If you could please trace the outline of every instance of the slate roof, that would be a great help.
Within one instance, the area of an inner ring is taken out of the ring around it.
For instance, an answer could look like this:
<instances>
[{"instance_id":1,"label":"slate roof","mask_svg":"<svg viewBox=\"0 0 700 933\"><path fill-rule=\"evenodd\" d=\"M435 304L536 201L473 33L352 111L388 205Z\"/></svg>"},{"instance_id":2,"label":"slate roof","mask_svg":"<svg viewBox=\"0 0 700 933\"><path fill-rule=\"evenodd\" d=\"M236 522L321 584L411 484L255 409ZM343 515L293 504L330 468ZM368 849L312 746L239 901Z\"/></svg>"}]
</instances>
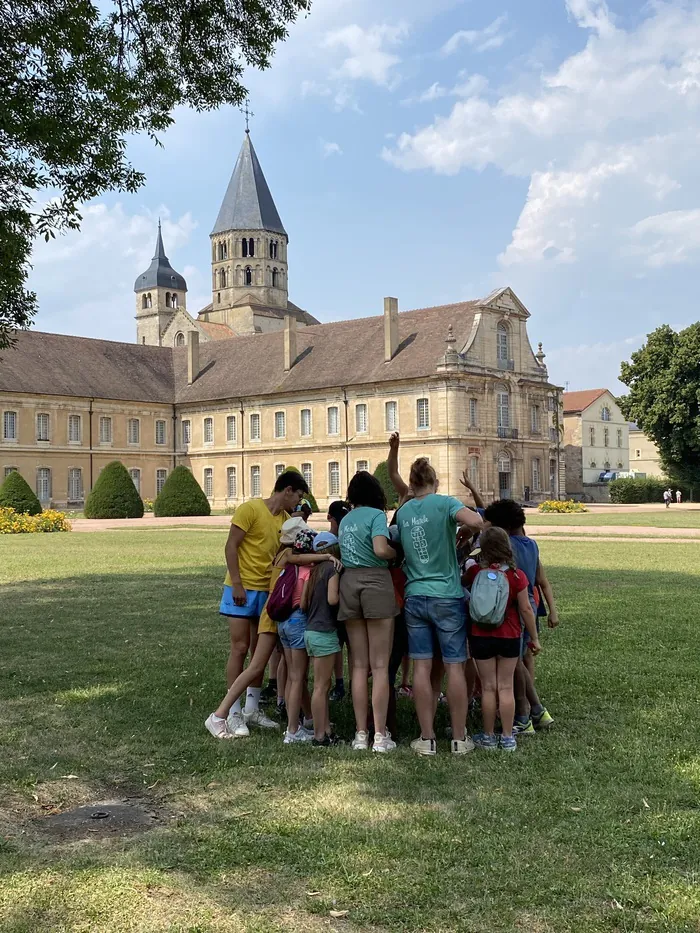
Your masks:
<instances>
[{"instance_id":1,"label":"slate roof","mask_svg":"<svg viewBox=\"0 0 700 933\"><path fill-rule=\"evenodd\" d=\"M287 236L253 146L250 135L246 133L242 146L213 229L212 234L220 233L231 230L265 230Z\"/></svg>"},{"instance_id":2,"label":"slate roof","mask_svg":"<svg viewBox=\"0 0 700 933\"><path fill-rule=\"evenodd\" d=\"M609 390L605 389L593 389L573 392L567 392L563 393L563 399L564 413L580 413L586 409Z\"/></svg>"},{"instance_id":3,"label":"slate roof","mask_svg":"<svg viewBox=\"0 0 700 933\"><path fill-rule=\"evenodd\" d=\"M147 270L136 278L133 291L159 287L170 288L187 292L187 286L184 277L173 269L165 253L161 231L161 225L159 220L155 252L151 264Z\"/></svg>"}]
</instances>

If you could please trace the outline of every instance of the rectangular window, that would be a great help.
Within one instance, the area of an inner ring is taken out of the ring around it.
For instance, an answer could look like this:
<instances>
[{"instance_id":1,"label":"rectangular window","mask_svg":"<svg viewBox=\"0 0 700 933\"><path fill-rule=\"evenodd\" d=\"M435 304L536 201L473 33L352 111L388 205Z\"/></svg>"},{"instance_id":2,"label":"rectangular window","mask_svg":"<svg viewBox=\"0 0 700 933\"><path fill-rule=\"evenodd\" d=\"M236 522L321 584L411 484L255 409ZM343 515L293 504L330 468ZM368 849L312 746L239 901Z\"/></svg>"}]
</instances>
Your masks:
<instances>
[{"instance_id":1,"label":"rectangular window","mask_svg":"<svg viewBox=\"0 0 700 933\"><path fill-rule=\"evenodd\" d=\"M166 445L166 420L156 420L155 425L155 439L156 445Z\"/></svg>"},{"instance_id":2,"label":"rectangular window","mask_svg":"<svg viewBox=\"0 0 700 933\"><path fill-rule=\"evenodd\" d=\"M101 416L99 420L99 440L101 444L108 444L112 443L112 418L107 416Z\"/></svg>"},{"instance_id":3,"label":"rectangular window","mask_svg":"<svg viewBox=\"0 0 700 933\"><path fill-rule=\"evenodd\" d=\"M276 479L284 473L285 469L285 465L283 464L276 464L275 467L275 477Z\"/></svg>"},{"instance_id":4,"label":"rectangular window","mask_svg":"<svg viewBox=\"0 0 700 933\"><path fill-rule=\"evenodd\" d=\"M469 478L473 485L478 488L480 484L479 469L479 456L473 456L470 458L469 469Z\"/></svg>"},{"instance_id":5,"label":"rectangular window","mask_svg":"<svg viewBox=\"0 0 700 933\"><path fill-rule=\"evenodd\" d=\"M17 440L17 413L13 411L5 411L3 419L3 436L5 440Z\"/></svg>"},{"instance_id":6,"label":"rectangular window","mask_svg":"<svg viewBox=\"0 0 700 933\"><path fill-rule=\"evenodd\" d=\"M609 446L609 430L606 426L604 429L604 446L607 447Z\"/></svg>"},{"instance_id":7,"label":"rectangular window","mask_svg":"<svg viewBox=\"0 0 700 933\"><path fill-rule=\"evenodd\" d=\"M36 493L41 503L48 502L51 498L51 470L48 468L39 468L37 470Z\"/></svg>"},{"instance_id":8,"label":"rectangular window","mask_svg":"<svg viewBox=\"0 0 700 933\"><path fill-rule=\"evenodd\" d=\"M205 445L212 445L214 441L214 423L212 417L206 417L203 422L203 441Z\"/></svg>"},{"instance_id":9,"label":"rectangular window","mask_svg":"<svg viewBox=\"0 0 700 933\"><path fill-rule=\"evenodd\" d=\"M635 452L635 456L637 459L641 459L641 449L636 449Z\"/></svg>"},{"instance_id":10,"label":"rectangular window","mask_svg":"<svg viewBox=\"0 0 700 933\"><path fill-rule=\"evenodd\" d=\"M129 470L129 474L136 489L140 496L141 490L141 470L137 468L133 468Z\"/></svg>"},{"instance_id":11,"label":"rectangular window","mask_svg":"<svg viewBox=\"0 0 700 933\"><path fill-rule=\"evenodd\" d=\"M167 478L167 469L158 469L156 472L156 495L159 495L162 490Z\"/></svg>"},{"instance_id":12,"label":"rectangular window","mask_svg":"<svg viewBox=\"0 0 700 933\"><path fill-rule=\"evenodd\" d=\"M191 443L191 421L188 419L182 421L182 443L183 447L188 447Z\"/></svg>"},{"instance_id":13,"label":"rectangular window","mask_svg":"<svg viewBox=\"0 0 700 933\"><path fill-rule=\"evenodd\" d=\"M531 430L531 434L540 434L540 409L539 405L534 404L530 406Z\"/></svg>"},{"instance_id":14,"label":"rectangular window","mask_svg":"<svg viewBox=\"0 0 700 933\"><path fill-rule=\"evenodd\" d=\"M203 474L203 486L204 492L208 499L213 497L213 468L205 468Z\"/></svg>"},{"instance_id":15,"label":"rectangular window","mask_svg":"<svg viewBox=\"0 0 700 933\"><path fill-rule=\"evenodd\" d=\"M68 416L68 443L81 443L81 416L76 414L72 414Z\"/></svg>"},{"instance_id":16,"label":"rectangular window","mask_svg":"<svg viewBox=\"0 0 700 933\"><path fill-rule=\"evenodd\" d=\"M589 430L589 436L590 446L593 447L595 446L596 436L595 431L595 427L591 426Z\"/></svg>"},{"instance_id":17,"label":"rectangular window","mask_svg":"<svg viewBox=\"0 0 700 933\"><path fill-rule=\"evenodd\" d=\"M390 401L385 403L385 428L387 432L394 432L398 430L398 410L396 401Z\"/></svg>"},{"instance_id":18,"label":"rectangular window","mask_svg":"<svg viewBox=\"0 0 700 933\"><path fill-rule=\"evenodd\" d=\"M368 415L367 406L364 402L356 405L355 409L356 433L367 433L368 427Z\"/></svg>"},{"instance_id":19,"label":"rectangular window","mask_svg":"<svg viewBox=\"0 0 700 933\"><path fill-rule=\"evenodd\" d=\"M260 414L250 414L250 439L253 441L259 441L261 438L261 429Z\"/></svg>"},{"instance_id":20,"label":"rectangular window","mask_svg":"<svg viewBox=\"0 0 700 933\"><path fill-rule=\"evenodd\" d=\"M39 413L37 416L37 441L49 441L49 413Z\"/></svg>"},{"instance_id":21,"label":"rectangular window","mask_svg":"<svg viewBox=\"0 0 700 933\"><path fill-rule=\"evenodd\" d=\"M237 497L237 475L235 467L227 467L227 497L230 499Z\"/></svg>"},{"instance_id":22,"label":"rectangular window","mask_svg":"<svg viewBox=\"0 0 700 933\"><path fill-rule=\"evenodd\" d=\"M283 411L275 412L274 418L275 438L284 438L286 435L286 413Z\"/></svg>"},{"instance_id":23,"label":"rectangular window","mask_svg":"<svg viewBox=\"0 0 700 933\"><path fill-rule=\"evenodd\" d=\"M369 470L369 462L366 460L357 460L356 463L356 471L359 472L365 471L368 472Z\"/></svg>"},{"instance_id":24,"label":"rectangular window","mask_svg":"<svg viewBox=\"0 0 700 933\"><path fill-rule=\"evenodd\" d=\"M327 408L327 431L328 435L339 435L339 410L337 406Z\"/></svg>"},{"instance_id":25,"label":"rectangular window","mask_svg":"<svg viewBox=\"0 0 700 933\"><path fill-rule=\"evenodd\" d=\"M232 444L236 443L237 439L237 432L236 417L233 415L228 415L226 422L226 437L227 443Z\"/></svg>"},{"instance_id":26,"label":"rectangular window","mask_svg":"<svg viewBox=\"0 0 700 933\"><path fill-rule=\"evenodd\" d=\"M340 464L336 461L328 463L328 492L330 497L337 497L340 493Z\"/></svg>"},{"instance_id":27,"label":"rectangular window","mask_svg":"<svg viewBox=\"0 0 700 933\"><path fill-rule=\"evenodd\" d=\"M68 472L68 500L73 502L82 501L83 495L82 470L79 468L71 468Z\"/></svg>"},{"instance_id":28,"label":"rectangular window","mask_svg":"<svg viewBox=\"0 0 700 933\"><path fill-rule=\"evenodd\" d=\"M5 466L4 469L4 478L6 478L13 472L19 472L16 466Z\"/></svg>"},{"instance_id":29,"label":"rectangular window","mask_svg":"<svg viewBox=\"0 0 700 933\"><path fill-rule=\"evenodd\" d=\"M260 497L261 493L261 470L260 466L251 466L251 496L256 497Z\"/></svg>"},{"instance_id":30,"label":"rectangular window","mask_svg":"<svg viewBox=\"0 0 700 933\"><path fill-rule=\"evenodd\" d=\"M428 429L430 425L429 402L428 398L421 398L417 400L417 429Z\"/></svg>"},{"instance_id":31,"label":"rectangular window","mask_svg":"<svg viewBox=\"0 0 700 933\"><path fill-rule=\"evenodd\" d=\"M532 461L532 486L533 492L539 492L541 488L541 463L539 458L534 458Z\"/></svg>"},{"instance_id":32,"label":"rectangular window","mask_svg":"<svg viewBox=\"0 0 700 933\"><path fill-rule=\"evenodd\" d=\"M304 479L310 491L312 488L312 463L306 462L301 464L301 472Z\"/></svg>"},{"instance_id":33,"label":"rectangular window","mask_svg":"<svg viewBox=\"0 0 700 933\"><path fill-rule=\"evenodd\" d=\"M499 392L497 398L497 410L498 428L510 428L509 400L509 393L505 392Z\"/></svg>"},{"instance_id":34,"label":"rectangular window","mask_svg":"<svg viewBox=\"0 0 700 933\"><path fill-rule=\"evenodd\" d=\"M624 445L622 444L623 438L623 433L622 429L618 429L617 432L617 445L619 449L620 448Z\"/></svg>"},{"instance_id":35,"label":"rectangular window","mask_svg":"<svg viewBox=\"0 0 700 933\"><path fill-rule=\"evenodd\" d=\"M137 445L140 443L140 419L128 419L128 444Z\"/></svg>"},{"instance_id":36,"label":"rectangular window","mask_svg":"<svg viewBox=\"0 0 700 933\"><path fill-rule=\"evenodd\" d=\"M469 421L470 427L476 427L478 423L478 400L475 398L470 398L469 403Z\"/></svg>"},{"instance_id":37,"label":"rectangular window","mask_svg":"<svg viewBox=\"0 0 700 933\"><path fill-rule=\"evenodd\" d=\"M312 414L311 409L302 409L300 417L300 432L302 437L308 437L312 435Z\"/></svg>"}]
</instances>

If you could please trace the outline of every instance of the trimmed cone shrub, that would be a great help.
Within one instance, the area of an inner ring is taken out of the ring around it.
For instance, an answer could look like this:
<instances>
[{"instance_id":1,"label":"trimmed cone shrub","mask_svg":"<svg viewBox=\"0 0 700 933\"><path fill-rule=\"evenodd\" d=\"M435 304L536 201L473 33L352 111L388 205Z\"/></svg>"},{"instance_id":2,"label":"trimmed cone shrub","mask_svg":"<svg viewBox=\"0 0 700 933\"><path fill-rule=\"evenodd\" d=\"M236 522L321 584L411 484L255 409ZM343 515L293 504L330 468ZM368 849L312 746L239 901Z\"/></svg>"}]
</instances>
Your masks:
<instances>
[{"instance_id":1,"label":"trimmed cone shrub","mask_svg":"<svg viewBox=\"0 0 700 933\"><path fill-rule=\"evenodd\" d=\"M0 508L11 508L17 513L25 513L31 515L36 515L42 512L42 507L39 500L28 484L18 471L14 470L6 477L0 489Z\"/></svg>"},{"instance_id":2,"label":"trimmed cone shrub","mask_svg":"<svg viewBox=\"0 0 700 933\"><path fill-rule=\"evenodd\" d=\"M106 466L99 475L85 502L84 514L87 519L142 518L144 511L143 503L126 468L120 461L113 461Z\"/></svg>"},{"instance_id":3,"label":"trimmed cone shrub","mask_svg":"<svg viewBox=\"0 0 700 933\"><path fill-rule=\"evenodd\" d=\"M314 512L318 512L319 510L317 503L311 491L309 493L305 493L303 497L309 504ZM303 475L300 470L293 466L290 466L285 469Z\"/></svg>"},{"instance_id":4,"label":"trimmed cone shrub","mask_svg":"<svg viewBox=\"0 0 700 933\"><path fill-rule=\"evenodd\" d=\"M383 461L378 464L373 474L380 483L384 491L388 509L394 509L398 503L398 497L395 489L389 477L387 461Z\"/></svg>"},{"instance_id":5,"label":"trimmed cone shrub","mask_svg":"<svg viewBox=\"0 0 700 933\"><path fill-rule=\"evenodd\" d=\"M160 493L154 503L153 512L156 517L189 516L203 516L210 515L211 509L210 504L201 487L191 472L184 466L177 466L169 475Z\"/></svg>"}]
</instances>

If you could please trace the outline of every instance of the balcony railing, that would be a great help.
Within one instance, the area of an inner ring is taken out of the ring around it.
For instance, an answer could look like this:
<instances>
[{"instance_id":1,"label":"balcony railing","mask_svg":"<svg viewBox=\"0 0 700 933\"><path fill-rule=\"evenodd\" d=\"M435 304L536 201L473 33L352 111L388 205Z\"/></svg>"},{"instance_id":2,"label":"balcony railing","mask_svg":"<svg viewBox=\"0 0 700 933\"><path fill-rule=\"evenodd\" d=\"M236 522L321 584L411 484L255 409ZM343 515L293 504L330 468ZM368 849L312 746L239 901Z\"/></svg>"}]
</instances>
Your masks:
<instances>
[{"instance_id":1,"label":"balcony railing","mask_svg":"<svg viewBox=\"0 0 700 933\"><path fill-rule=\"evenodd\" d=\"M514 371L514 360L500 359L499 357L498 362L498 369L508 371Z\"/></svg>"},{"instance_id":2,"label":"balcony railing","mask_svg":"<svg viewBox=\"0 0 700 933\"><path fill-rule=\"evenodd\" d=\"M518 439L518 428L502 427L499 426L497 430L498 432L498 437L502 439Z\"/></svg>"}]
</instances>

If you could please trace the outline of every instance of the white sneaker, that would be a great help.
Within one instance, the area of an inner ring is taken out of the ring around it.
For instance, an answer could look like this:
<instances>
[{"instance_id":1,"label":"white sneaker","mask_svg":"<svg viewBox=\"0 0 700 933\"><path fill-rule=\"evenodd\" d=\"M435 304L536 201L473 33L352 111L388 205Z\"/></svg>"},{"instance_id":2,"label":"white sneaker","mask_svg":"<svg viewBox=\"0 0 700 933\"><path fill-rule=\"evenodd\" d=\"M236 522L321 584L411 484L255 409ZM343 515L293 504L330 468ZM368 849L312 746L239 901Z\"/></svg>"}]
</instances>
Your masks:
<instances>
[{"instance_id":1,"label":"white sneaker","mask_svg":"<svg viewBox=\"0 0 700 933\"><path fill-rule=\"evenodd\" d=\"M367 751L369 747L369 737L367 731L357 731L352 744L352 750L362 750Z\"/></svg>"},{"instance_id":2,"label":"white sneaker","mask_svg":"<svg viewBox=\"0 0 700 933\"><path fill-rule=\"evenodd\" d=\"M410 748L420 756L435 756L437 751L436 746L436 742L435 738L427 739L420 737L410 742Z\"/></svg>"},{"instance_id":3,"label":"white sneaker","mask_svg":"<svg viewBox=\"0 0 700 933\"><path fill-rule=\"evenodd\" d=\"M375 733L372 749L373 752L386 753L395 750L397 746L395 742L392 740L390 732L387 729L386 734L382 735L381 733Z\"/></svg>"},{"instance_id":4,"label":"white sneaker","mask_svg":"<svg viewBox=\"0 0 700 933\"><path fill-rule=\"evenodd\" d=\"M266 729L272 729L277 730L280 728L279 724L266 715L263 710L259 709L249 713L243 713L243 718L247 726L248 725L257 726Z\"/></svg>"},{"instance_id":5,"label":"white sneaker","mask_svg":"<svg viewBox=\"0 0 700 933\"><path fill-rule=\"evenodd\" d=\"M451 740L451 747L452 755L465 755L473 751L475 747L473 742L469 736L465 732L465 738L462 740Z\"/></svg>"},{"instance_id":6,"label":"white sneaker","mask_svg":"<svg viewBox=\"0 0 700 933\"><path fill-rule=\"evenodd\" d=\"M295 733L285 732L283 739L283 744L287 745L289 744L306 743L310 743L313 736L300 727Z\"/></svg>"},{"instance_id":7,"label":"white sneaker","mask_svg":"<svg viewBox=\"0 0 700 933\"><path fill-rule=\"evenodd\" d=\"M247 725L246 724L242 713L230 713L226 722L228 730L234 738L249 737L250 733Z\"/></svg>"},{"instance_id":8,"label":"white sneaker","mask_svg":"<svg viewBox=\"0 0 700 933\"><path fill-rule=\"evenodd\" d=\"M227 720L217 717L212 712L205 722L205 726L212 736L218 739L233 739L233 734L228 730Z\"/></svg>"}]
</instances>

